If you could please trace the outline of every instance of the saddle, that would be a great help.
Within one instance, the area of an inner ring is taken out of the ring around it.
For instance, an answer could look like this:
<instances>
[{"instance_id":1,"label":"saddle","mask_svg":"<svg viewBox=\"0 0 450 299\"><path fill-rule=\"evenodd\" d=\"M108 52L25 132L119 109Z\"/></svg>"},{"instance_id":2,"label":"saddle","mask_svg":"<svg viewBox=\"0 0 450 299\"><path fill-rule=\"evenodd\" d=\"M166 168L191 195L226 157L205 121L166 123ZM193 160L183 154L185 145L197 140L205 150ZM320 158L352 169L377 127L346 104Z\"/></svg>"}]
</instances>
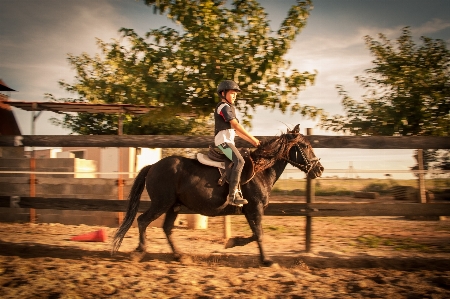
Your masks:
<instances>
[{"instance_id":1,"label":"saddle","mask_svg":"<svg viewBox=\"0 0 450 299\"><path fill-rule=\"evenodd\" d=\"M229 179L231 172L232 167L234 163L231 161L220 151L211 146L210 145L207 154L201 153L197 153L197 160L202 164L210 166L217 167L219 172L221 176L217 183L222 186L223 186L225 182L229 183ZM247 183L253 178L254 174L254 163L250 156L249 150L245 148L240 148L239 151L243 158L245 162L244 167L241 174L240 185L243 185Z\"/></svg>"}]
</instances>

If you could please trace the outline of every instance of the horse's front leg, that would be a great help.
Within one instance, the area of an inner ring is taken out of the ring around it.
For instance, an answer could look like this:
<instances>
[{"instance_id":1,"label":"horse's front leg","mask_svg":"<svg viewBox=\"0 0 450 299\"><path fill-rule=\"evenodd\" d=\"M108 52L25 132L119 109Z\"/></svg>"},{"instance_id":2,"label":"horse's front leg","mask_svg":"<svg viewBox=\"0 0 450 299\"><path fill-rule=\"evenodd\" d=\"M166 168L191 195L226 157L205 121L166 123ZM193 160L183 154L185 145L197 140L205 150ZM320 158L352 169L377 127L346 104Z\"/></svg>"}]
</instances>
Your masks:
<instances>
[{"instance_id":1,"label":"horse's front leg","mask_svg":"<svg viewBox=\"0 0 450 299\"><path fill-rule=\"evenodd\" d=\"M262 218L264 209L262 203L258 203L255 208L247 207L244 212L246 218L253 233L253 235L249 238L241 238L247 240L246 244L252 241L256 241L258 245L260 253L260 258L263 265L267 266L271 266L274 262L269 258L268 258L265 252L263 245L263 239ZM234 238L237 243L244 241L245 240L238 240ZM235 246L240 246L238 245L235 244Z\"/></svg>"},{"instance_id":2,"label":"horse's front leg","mask_svg":"<svg viewBox=\"0 0 450 299\"><path fill-rule=\"evenodd\" d=\"M263 265L267 266L271 266L274 262L266 255L263 244L263 233L262 222L263 210L262 203L260 206L259 204L256 213L252 213L246 214L245 215L250 226L253 232L253 233L258 245L260 253L260 258Z\"/></svg>"}]
</instances>

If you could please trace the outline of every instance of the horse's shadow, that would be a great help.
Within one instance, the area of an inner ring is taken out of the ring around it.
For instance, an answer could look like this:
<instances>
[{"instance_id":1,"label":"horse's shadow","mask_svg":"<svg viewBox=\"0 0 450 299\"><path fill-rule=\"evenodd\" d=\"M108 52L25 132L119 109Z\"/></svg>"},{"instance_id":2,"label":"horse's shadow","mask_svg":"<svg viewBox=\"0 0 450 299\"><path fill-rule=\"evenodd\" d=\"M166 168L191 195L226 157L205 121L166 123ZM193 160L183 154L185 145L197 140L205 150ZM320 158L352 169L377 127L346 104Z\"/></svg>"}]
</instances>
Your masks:
<instances>
[{"instance_id":1,"label":"horse's shadow","mask_svg":"<svg viewBox=\"0 0 450 299\"><path fill-rule=\"evenodd\" d=\"M279 255L273 255L273 259L280 267L287 268L296 268L304 270L313 269L323 269L327 268L336 269L364 269L379 268L391 270L416 271L418 270L447 271L450 267L450 258L420 257L384 257L362 256L355 257L343 256L315 256L301 252L296 253ZM118 263L122 262L128 263L132 260L136 261L136 256L132 253L128 252L118 252L112 257L111 252L106 250L88 250L70 246L66 246L48 245L36 243L15 243L0 241L0 256L16 256L24 259L39 258L55 258L67 260L81 260L85 259L100 260L105 262ZM180 264L188 264L193 266L206 267L214 266L240 268L253 268L261 266L260 262L259 255L231 254L213 253L211 254L187 254ZM172 253L149 253L141 254L138 262L143 263L161 262L173 263L174 258Z\"/></svg>"}]
</instances>

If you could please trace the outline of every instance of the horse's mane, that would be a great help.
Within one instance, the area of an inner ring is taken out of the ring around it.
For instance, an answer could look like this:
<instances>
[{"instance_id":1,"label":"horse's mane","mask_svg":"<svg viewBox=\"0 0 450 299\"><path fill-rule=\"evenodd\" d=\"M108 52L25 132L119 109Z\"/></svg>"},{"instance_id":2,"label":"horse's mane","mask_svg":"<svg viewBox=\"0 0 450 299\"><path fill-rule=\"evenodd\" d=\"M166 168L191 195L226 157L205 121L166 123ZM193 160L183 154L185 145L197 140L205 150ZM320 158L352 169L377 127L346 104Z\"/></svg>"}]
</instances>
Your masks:
<instances>
[{"instance_id":1,"label":"horse's mane","mask_svg":"<svg viewBox=\"0 0 450 299\"><path fill-rule=\"evenodd\" d=\"M288 132L287 134L282 134L278 137L274 137L270 139L263 140L258 148L251 153L251 158L253 159L255 167L255 173L262 171L274 165L276 161L288 157L289 151L294 144L305 143L305 140L302 134L292 132Z\"/></svg>"}]
</instances>

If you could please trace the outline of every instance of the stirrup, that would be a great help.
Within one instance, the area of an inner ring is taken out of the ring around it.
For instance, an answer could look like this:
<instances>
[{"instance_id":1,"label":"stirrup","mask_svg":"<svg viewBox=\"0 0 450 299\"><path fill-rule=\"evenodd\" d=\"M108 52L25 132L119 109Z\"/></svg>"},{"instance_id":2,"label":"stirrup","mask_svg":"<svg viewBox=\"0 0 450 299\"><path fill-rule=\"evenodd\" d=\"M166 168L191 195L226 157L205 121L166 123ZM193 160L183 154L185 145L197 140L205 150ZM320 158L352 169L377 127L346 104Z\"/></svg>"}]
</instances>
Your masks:
<instances>
[{"instance_id":1,"label":"stirrup","mask_svg":"<svg viewBox=\"0 0 450 299\"><path fill-rule=\"evenodd\" d=\"M243 205L248 203L248 201L247 200L243 198L241 191L242 190L237 189L234 193L235 194L230 194L228 197L228 201L230 201L230 204L233 205L242 207Z\"/></svg>"}]
</instances>

